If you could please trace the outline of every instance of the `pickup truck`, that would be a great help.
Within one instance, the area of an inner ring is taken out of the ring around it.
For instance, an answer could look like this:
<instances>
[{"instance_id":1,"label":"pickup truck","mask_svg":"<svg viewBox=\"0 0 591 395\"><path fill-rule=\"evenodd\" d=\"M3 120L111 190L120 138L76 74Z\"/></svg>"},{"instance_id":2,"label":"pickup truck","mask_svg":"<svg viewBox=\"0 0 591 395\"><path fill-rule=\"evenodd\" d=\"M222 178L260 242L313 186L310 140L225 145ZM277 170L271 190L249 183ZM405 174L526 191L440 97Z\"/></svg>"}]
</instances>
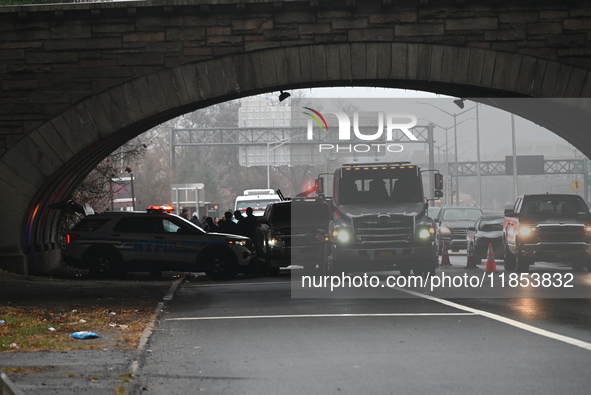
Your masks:
<instances>
[{"instance_id":1,"label":"pickup truck","mask_svg":"<svg viewBox=\"0 0 591 395\"><path fill-rule=\"evenodd\" d=\"M579 271L589 264L591 256L591 216L588 206L580 196L567 194L537 194L519 196L512 208L507 208L504 213L503 240L505 255L505 270L529 271L529 265L537 261L560 262L569 262L575 271Z\"/></svg>"},{"instance_id":2,"label":"pickup truck","mask_svg":"<svg viewBox=\"0 0 591 395\"><path fill-rule=\"evenodd\" d=\"M259 224L255 237L255 246L259 259L263 261L263 271L275 275L281 267L286 267L292 264L300 265L307 269L313 269L318 265L322 269L327 253L328 225L330 218L330 207L323 199L305 199L295 199L272 203L267 206L264 215L259 219Z\"/></svg>"}]
</instances>

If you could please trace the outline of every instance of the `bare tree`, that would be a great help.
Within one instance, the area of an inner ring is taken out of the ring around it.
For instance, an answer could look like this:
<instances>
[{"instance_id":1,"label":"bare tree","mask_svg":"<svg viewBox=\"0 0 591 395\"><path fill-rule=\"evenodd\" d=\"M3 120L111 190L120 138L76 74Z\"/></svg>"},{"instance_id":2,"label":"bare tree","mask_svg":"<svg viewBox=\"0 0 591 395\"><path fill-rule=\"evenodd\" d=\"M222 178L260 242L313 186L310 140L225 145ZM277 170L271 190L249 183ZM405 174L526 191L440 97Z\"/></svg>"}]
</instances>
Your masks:
<instances>
[{"instance_id":1,"label":"bare tree","mask_svg":"<svg viewBox=\"0 0 591 395\"><path fill-rule=\"evenodd\" d=\"M94 209L99 211L112 208L113 197L125 189L129 188L129 182L120 179L125 175L130 175L143 158L146 152L147 144L143 143L140 138L135 138L122 146L112 153L96 166L79 186L73 195L73 199L81 203L86 203L91 205Z\"/></svg>"}]
</instances>

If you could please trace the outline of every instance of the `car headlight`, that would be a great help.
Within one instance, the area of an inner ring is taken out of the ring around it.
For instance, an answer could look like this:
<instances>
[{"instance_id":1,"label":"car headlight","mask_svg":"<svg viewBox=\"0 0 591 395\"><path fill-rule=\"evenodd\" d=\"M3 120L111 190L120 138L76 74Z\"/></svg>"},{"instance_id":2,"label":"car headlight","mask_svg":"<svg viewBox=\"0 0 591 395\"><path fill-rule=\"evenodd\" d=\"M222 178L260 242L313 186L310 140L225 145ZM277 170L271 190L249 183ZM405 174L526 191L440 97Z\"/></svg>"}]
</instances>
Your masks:
<instances>
[{"instance_id":1,"label":"car headlight","mask_svg":"<svg viewBox=\"0 0 591 395\"><path fill-rule=\"evenodd\" d=\"M351 237L349 230L342 228L337 228L339 229L334 229L331 234L333 239L334 240L339 242L346 243L350 241Z\"/></svg>"},{"instance_id":2,"label":"car headlight","mask_svg":"<svg viewBox=\"0 0 591 395\"><path fill-rule=\"evenodd\" d=\"M448 227L442 226L439 228L439 232L440 236L451 236L452 234L451 230Z\"/></svg>"},{"instance_id":3,"label":"car headlight","mask_svg":"<svg viewBox=\"0 0 591 395\"><path fill-rule=\"evenodd\" d=\"M521 236L527 237L531 235L535 232L536 228L535 227L521 226L518 231Z\"/></svg>"},{"instance_id":4,"label":"car headlight","mask_svg":"<svg viewBox=\"0 0 591 395\"><path fill-rule=\"evenodd\" d=\"M280 238L272 238L268 240L268 244L271 246L282 245L284 243L282 239Z\"/></svg>"},{"instance_id":5,"label":"car headlight","mask_svg":"<svg viewBox=\"0 0 591 395\"><path fill-rule=\"evenodd\" d=\"M227 243L233 245L242 246L246 246L248 242L247 240L226 240Z\"/></svg>"}]
</instances>

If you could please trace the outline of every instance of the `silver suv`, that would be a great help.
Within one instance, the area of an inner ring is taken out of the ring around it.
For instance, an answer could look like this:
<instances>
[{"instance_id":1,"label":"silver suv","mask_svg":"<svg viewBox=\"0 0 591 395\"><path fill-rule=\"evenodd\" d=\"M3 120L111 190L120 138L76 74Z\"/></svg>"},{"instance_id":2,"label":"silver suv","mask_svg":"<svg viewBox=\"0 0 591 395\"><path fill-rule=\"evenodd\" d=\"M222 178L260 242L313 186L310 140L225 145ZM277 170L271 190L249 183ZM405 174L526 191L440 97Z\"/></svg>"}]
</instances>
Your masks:
<instances>
[{"instance_id":1,"label":"silver suv","mask_svg":"<svg viewBox=\"0 0 591 395\"><path fill-rule=\"evenodd\" d=\"M184 218L157 209L144 212L110 212L86 216L67 234L65 247L62 256L65 263L76 268L89 269L91 274L97 276L111 276L122 275L129 271L149 272L153 275L160 275L161 271L177 271L204 272L212 278L231 278L242 272L250 271L256 257L253 243L248 237L218 233L208 233Z\"/></svg>"},{"instance_id":2,"label":"silver suv","mask_svg":"<svg viewBox=\"0 0 591 395\"><path fill-rule=\"evenodd\" d=\"M443 207L440 211L435 221L437 225L436 239L437 251L439 255L443 255L443 246L446 245L446 248L455 252L467 248L466 236L468 227L472 227L475 223L483 214L482 210L478 207L472 206L452 206L448 207Z\"/></svg>"}]
</instances>

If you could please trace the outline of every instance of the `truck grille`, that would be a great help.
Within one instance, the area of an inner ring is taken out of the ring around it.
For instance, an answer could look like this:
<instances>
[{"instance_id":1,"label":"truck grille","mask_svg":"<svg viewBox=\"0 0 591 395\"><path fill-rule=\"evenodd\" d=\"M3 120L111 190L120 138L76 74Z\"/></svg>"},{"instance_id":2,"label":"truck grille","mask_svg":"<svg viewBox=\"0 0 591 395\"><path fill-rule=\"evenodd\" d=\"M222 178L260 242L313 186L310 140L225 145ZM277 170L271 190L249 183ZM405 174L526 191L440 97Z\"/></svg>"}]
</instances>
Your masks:
<instances>
[{"instance_id":1,"label":"truck grille","mask_svg":"<svg viewBox=\"0 0 591 395\"><path fill-rule=\"evenodd\" d=\"M452 237L455 238L465 238L467 233L467 229L465 228L457 228L455 229L450 229L452 234Z\"/></svg>"},{"instance_id":2,"label":"truck grille","mask_svg":"<svg viewBox=\"0 0 591 395\"><path fill-rule=\"evenodd\" d=\"M585 241L585 231L583 226L539 226L537 232L537 237L540 242L581 242Z\"/></svg>"},{"instance_id":3,"label":"truck grille","mask_svg":"<svg viewBox=\"0 0 591 395\"><path fill-rule=\"evenodd\" d=\"M357 217L353 219L353 226L355 234L355 239L357 244L390 245L405 245L412 242L414 225L414 218L410 216L394 215L389 217L381 216L378 221L378 215L369 215L361 217Z\"/></svg>"},{"instance_id":4,"label":"truck grille","mask_svg":"<svg viewBox=\"0 0 591 395\"><path fill-rule=\"evenodd\" d=\"M292 235L291 238L293 240L293 244L301 244L299 245L318 243L318 242L323 240L323 235L314 233L298 233Z\"/></svg>"}]
</instances>

